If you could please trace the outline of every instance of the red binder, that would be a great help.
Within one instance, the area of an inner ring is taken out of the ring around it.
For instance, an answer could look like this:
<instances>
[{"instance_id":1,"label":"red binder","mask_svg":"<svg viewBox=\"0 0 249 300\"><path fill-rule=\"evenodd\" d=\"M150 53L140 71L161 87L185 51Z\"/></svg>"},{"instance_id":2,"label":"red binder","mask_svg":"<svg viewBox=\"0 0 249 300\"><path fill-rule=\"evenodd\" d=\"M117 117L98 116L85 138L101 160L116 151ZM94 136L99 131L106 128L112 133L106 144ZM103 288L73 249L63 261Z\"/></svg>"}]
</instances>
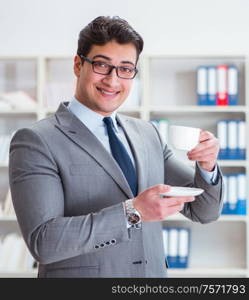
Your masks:
<instances>
[{"instance_id":1,"label":"red binder","mask_svg":"<svg viewBox=\"0 0 249 300\"><path fill-rule=\"evenodd\" d=\"M217 105L228 105L228 66L226 65L218 65L217 68Z\"/></svg>"}]
</instances>

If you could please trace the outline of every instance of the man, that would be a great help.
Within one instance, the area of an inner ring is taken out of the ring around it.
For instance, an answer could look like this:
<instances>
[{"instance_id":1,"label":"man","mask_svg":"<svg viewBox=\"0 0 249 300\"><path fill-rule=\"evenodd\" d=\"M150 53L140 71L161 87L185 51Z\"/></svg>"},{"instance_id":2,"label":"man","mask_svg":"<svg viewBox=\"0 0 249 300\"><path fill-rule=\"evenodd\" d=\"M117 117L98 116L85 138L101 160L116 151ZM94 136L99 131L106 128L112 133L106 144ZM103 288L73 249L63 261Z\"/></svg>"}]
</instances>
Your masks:
<instances>
[{"instance_id":1,"label":"man","mask_svg":"<svg viewBox=\"0 0 249 300\"><path fill-rule=\"evenodd\" d=\"M143 47L143 41L139 34L124 20L117 17L97 17L80 32L77 53L74 60L74 72L77 78L75 95L70 103L62 103L54 115L38 122L29 128L19 130L13 138L11 145L9 174L13 201L19 224L26 242L33 256L39 263L39 277L166 277L166 269L160 221L179 211L191 220L203 223L207 223L217 219L221 209L222 177L216 162L219 148L217 140L210 132L202 131L199 144L188 155L190 160L197 161L196 172L176 160L166 145L162 145L157 129L149 122L119 115L115 112L128 96L136 70L138 59ZM170 190L170 185L181 186L193 186L203 188L205 192L197 197L173 197L161 198L159 194Z\"/></svg>"}]
</instances>

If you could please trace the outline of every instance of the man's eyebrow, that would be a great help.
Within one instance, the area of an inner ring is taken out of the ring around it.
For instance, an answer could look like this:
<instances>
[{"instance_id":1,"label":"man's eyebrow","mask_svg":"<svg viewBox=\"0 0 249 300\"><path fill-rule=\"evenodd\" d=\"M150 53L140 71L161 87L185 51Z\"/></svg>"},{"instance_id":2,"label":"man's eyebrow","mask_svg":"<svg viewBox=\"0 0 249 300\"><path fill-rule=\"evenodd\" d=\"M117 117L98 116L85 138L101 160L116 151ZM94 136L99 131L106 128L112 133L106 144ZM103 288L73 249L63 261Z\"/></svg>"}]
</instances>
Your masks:
<instances>
[{"instance_id":1,"label":"man's eyebrow","mask_svg":"<svg viewBox=\"0 0 249 300\"><path fill-rule=\"evenodd\" d=\"M101 55L95 55L92 59L98 58L102 58L107 60L110 61L111 61L111 58L107 56L103 55L99 54Z\"/></svg>"},{"instance_id":2,"label":"man's eyebrow","mask_svg":"<svg viewBox=\"0 0 249 300\"><path fill-rule=\"evenodd\" d=\"M111 61L111 58L107 56L99 54L100 55L95 55L92 59L98 58L102 58L107 60L110 61ZM121 61L121 63L126 64L130 64L134 66L136 65L132 62L130 61Z\"/></svg>"}]
</instances>

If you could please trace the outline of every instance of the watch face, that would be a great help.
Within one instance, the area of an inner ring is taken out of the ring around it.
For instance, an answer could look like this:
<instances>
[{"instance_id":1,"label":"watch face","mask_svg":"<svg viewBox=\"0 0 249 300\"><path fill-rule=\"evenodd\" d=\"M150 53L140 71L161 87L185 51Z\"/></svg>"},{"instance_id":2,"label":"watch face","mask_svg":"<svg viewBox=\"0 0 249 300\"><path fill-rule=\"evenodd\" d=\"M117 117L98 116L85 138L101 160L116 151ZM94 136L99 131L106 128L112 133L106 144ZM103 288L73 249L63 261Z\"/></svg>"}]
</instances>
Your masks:
<instances>
[{"instance_id":1,"label":"watch face","mask_svg":"<svg viewBox=\"0 0 249 300\"><path fill-rule=\"evenodd\" d=\"M129 214L128 222L131 224L136 224L140 221L140 217L136 214L134 213L130 213L132 214Z\"/></svg>"}]
</instances>

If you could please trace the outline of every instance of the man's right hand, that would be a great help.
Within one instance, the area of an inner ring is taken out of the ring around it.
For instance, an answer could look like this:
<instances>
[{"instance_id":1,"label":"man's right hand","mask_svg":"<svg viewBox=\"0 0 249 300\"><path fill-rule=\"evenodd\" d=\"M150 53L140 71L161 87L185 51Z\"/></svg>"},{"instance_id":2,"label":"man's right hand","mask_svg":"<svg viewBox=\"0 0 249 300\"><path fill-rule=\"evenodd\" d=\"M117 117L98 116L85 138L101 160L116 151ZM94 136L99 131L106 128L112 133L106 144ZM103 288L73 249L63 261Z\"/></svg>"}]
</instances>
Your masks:
<instances>
[{"instance_id":1,"label":"man's right hand","mask_svg":"<svg viewBox=\"0 0 249 300\"><path fill-rule=\"evenodd\" d=\"M143 222L152 221L159 221L163 220L167 217L176 213L182 210L185 203L195 201L195 197L190 196L180 197L161 197L160 194L165 192L170 191L171 187L172 186L161 184L150 187L142 192L138 196L133 199L133 205L138 211L141 215L141 219Z\"/></svg>"}]
</instances>

